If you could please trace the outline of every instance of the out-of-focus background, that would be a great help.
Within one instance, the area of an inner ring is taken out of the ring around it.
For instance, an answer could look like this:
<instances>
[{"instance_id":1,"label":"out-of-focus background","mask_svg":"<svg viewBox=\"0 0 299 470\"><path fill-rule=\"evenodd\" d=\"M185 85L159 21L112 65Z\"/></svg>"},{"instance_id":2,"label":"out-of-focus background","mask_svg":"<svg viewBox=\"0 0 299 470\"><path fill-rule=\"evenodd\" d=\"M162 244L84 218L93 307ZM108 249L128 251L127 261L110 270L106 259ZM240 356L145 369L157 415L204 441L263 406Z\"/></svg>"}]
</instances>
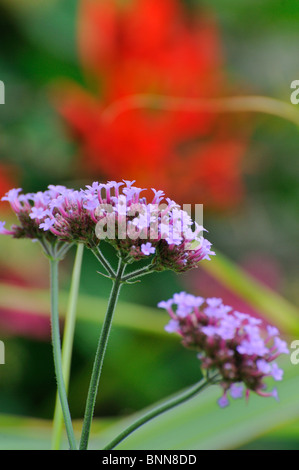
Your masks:
<instances>
[{"instance_id":1,"label":"out-of-focus background","mask_svg":"<svg viewBox=\"0 0 299 470\"><path fill-rule=\"evenodd\" d=\"M198 380L200 373L195 355L181 347L178 339L164 333L167 316L156 308L157 303L182 289L201 296L218 296L241 311L247 311L279 326L289 343L299 335L298 207L299 199L298 127L288 120L268 113L250 112L210 112L199 107L191 110L187 102L244 95L256 95L274 98L290 105L291 81L299 79L298 40L299 6L296 0L241 1L171 0L0 0L0 79L5 83L5 104L0 106L0 196L13 187L21 187L26 192L45 190L48 184L63 184L77 189L96 180L135 179L138 186L161 189L181 204L204 204L204 224L218 256L197 270L180 276L167 272L150 276L140 283L123 289L109 345L96 412L99 440L102 429L112 429L117 418L129 415ZM5 365L0 365L0 435L3 448L47 448L55 397L55 383L51 352L48 307L48 266L37 245L0 236L0 338L5 344ZM174 416L169 439L156 443L150 431L131 445L159 448L298 448L298 368L286 358L286 380L277 386L282 396L280 404L254 397L250 403L232 403L228 410L217 410L217 389L209 404L210 415L195 420L192 405ZM85 252L70 387L70 404L73 417L78 420L82 418L93 356L110 283L96 273L98 265L89 252ZM62 314L65 308L74 252L70 252L62 264L60 274ZM3 202L0 210L1 220L14 221L9 207ZM181 431L173 435L173 428L179 424Z\"/></svg>"}]
</instances>

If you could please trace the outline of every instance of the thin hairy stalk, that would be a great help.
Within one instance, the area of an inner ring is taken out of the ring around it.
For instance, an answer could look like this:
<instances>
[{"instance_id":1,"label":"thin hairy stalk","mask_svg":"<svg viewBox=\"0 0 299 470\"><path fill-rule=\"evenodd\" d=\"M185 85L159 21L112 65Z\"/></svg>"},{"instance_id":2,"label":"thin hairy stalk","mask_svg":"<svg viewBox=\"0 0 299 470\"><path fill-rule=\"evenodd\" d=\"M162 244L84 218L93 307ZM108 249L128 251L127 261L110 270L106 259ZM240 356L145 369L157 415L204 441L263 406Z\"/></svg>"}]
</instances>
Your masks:
<instances>
[{"instance_id":1,"label":"thin hairy stalk","mask_svg":"<svg viewBox=\"0 0 299 470\"><path fill-rule=\"evenodd\" d=\"M59 259L59 260L63 259L66 254L73 245L73 243L63 243L60 247L58 246L56 247L55 258Z\"/></svg>"},{"instance_id":2,"label":"thin hairy stalk","mask_svg":"<svg viewBox=\"0 0 299 470\"><path fill-rule=\"evenodd\" d=\"M53 253L51 251L51 245L45 240L39 239L38 241L42 247L43 250L45 255L49 258L53 257Z\"/></svg>"},{"instance_id":3,"label":"thin hairy stalk","mask_svg":"<svg viewBox=\"0 0 299 470\"><path fill-rule=\"evenodd\" d=\"M122 278L126 265L120 258L119 262L116 277L114 278L103 326L101 332L96 353L91 377L83 422L82 433L80 443L80 450L86 450L88 446L91 424L94 412L101 372L110 332L114 312L117 301L122 284Z\"/></svg>"},{"instance_id":4,"label":"thin hairy stalk","mask_svg":"<svg viewBox=\"0 0 299 470\"><path fill-rule=\"evenodd\" d=\"M116 275L116 274L109 262L107 260L102 253L98 246L96 246L92 248L92 251L94 255L103 266L111 277L115 277Z\"/></svg>"},{"instance_id":5,"label":"thin hairy stalk","mask_svg":"<svg viewBox=\"0 0 299 470\"><path fill-rule=\"evenodd\" d=\"M154 267L153 265L150 265L146 266L130 273L129 273L123 277L123 282L136 279L145 275L152 273L154 271Z\"/></svg>"},{"instance_id":6,"label":"thin hairy stalk","mask_svg":"<svg viewBox=\"0 0 299 470\"><path fill-rule=\"evenodd\" d=\"M52 339L54 362L58 392L63 414L65 424L69 443L71 451L77 449L71 418L63 376L61 353L60 330L59 323L58 300L58 294L59 290L58 285L58 268L59 260L51 258L50 261L51 296L51 323Z\"/></svg>"},{"instance_id":7,"label":"thin hairy stalk","mask_svg":"<svg viewBox=\"0 0 299 470\"><path fill-rule=\"evenodd\" d=\"M78 244L72 275L69 299L65 319L62 352L62 371L66 390L66 394L68 392L70 373L72 353L76 316L76 309L79 289L82 261L84 248L84 244ZM58 393L57 393L54 416L53 422L52 443L52 450L59 450L61 445L62 432L63 426L63 415Z\"/></svg>"},{"instance_id":8,"label":"thin hairy stalk","mask_svg":"<svg viewBox=\"0 0 299 470\"><path fill-rule=\"evenodd\" d=\"M124 430L108 444L104 448L103 450L111 450L115 448L118 444L143 425L147 423L154 418L171 409L185 402L193 397L199 393L205 388L209 385L213 383L213 378L208 379L204 378L198 383L182 393L154 408L144 415L142 416Z\"/></svg>"}]
</instances>

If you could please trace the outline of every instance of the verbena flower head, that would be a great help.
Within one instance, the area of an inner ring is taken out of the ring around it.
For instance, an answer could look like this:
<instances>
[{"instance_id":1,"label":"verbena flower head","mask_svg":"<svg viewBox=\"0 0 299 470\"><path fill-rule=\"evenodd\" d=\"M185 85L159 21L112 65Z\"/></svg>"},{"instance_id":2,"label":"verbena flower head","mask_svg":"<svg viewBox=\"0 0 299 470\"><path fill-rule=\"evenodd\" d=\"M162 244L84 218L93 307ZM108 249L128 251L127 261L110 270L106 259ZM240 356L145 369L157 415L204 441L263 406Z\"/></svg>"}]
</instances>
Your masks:
<instances>
[{"instance_id":1,"label":"verbena flower head","mask_svg":"<svg viewBox=\"0 0 299 470\"><path fill-rule=\"evenodd\" d=\"M16 238L23 238L57 240L70 243L81 242L92 248L99 244L101 240L106 240L114 246L122 258L131 262L153 256L153 261L157 270L169 269L179 272L183 272L197 266L202 259L208 259L212 254L210 242L201 235L203 228L193 221L186 211L169 198L164 199L164 192L153 189L153 196L150 202L140 195L144 189L133 186L133 182L128 181L118 182L112 181L105 184L96 182L79 191L60 186L50 185L45 192L20 194L21 189L11 189L3 199L9 201L21 224L12 226L11 230L6 230L2 223L1 234L10 234Z\"/></svg>"},{"instance_id":2,"label":"verbena flower head","mask_svg":"<svg viewBox=\"0 0 299 470\"><path fill-rule=\"evenodd\" d=\"M165 328L169 333L176 332L182 337L182 344L186 347L197 350L202 368L209 371L216 370L220 376L220 382L223 389L223 395L218 402L221 407L228 405L228 391L233 399L242 397L245 386L247 398L250 390L261 396L278 398L276 388L269 392L265 391L266 385L264 381L267 377L271 377L275 380L282 380L283 372L274 360L281 354L289 354L286 342L280 339L278 330L274 327L268 326L265 332L261 327L261 320L244 313L237 312L230 307L223 304L222 299L216 298L203 298L182 292L177 294L171 299L165 302L159 302L158 307L166 309L172 319Z\"/></svg>"},{"instance_id":3,"label":"verbena flower head","mask_svg":"<svg viewBox=\"0 0 299 470\"><path fill-rule=\"evenodd\" d=\"M21 194L22 188L12 189L6 193L2 200L9 202L12 209L18 218L19 224L15 224L9 229L5 229L5 222L0 222L0 234L9 235L15 238L28 238L34 241L39 241L43 247L46 255L61 258L68 248L63 245L57 237L54 232L48 229L53 225L51 206L51 202L57 198L57 197L68 189L63 186L56 186L50 185L46 191L34 193Z\"/></svg>"},{"instance_id":4,"label":"verbena flower head","mask_svg":"<svg viewBox=\"0 0 299 470\"><path fill-rule=\"evenodd\" d=\"M210 250L211 244L201 236L202 227L192 221L189 215L177 204L168 198L164 199L164 192L153 189L153 196L149 203L141 194L145 189L133 186L134 181L126 181L119 183L113 181L104 185L95 183L84 191L86 201L84 205L91 213L93 218L98 220L96 234L101 239L105 239L113 245L128 262L138 260L154 254L154 262L156 270L170 269L180 272L196 267L199 261L203 259L209 259L209 255L215 254Z\"/></svg>"},{"instance_id":5,"label":"verbena flower head","mask_svg":"<svg viewBox=\"0 0 299 470\"><path fill-rule=\"evenodd\" d=\"M9 202L12 209L15 213L19 221L19 225L13 225L10 230L4 228L5 222L1 222L1 234L11 235L15 238L29 238L33 240L45 238L54 239L53 233L47 233L42 229L43 224L47 225L50 214L50 202L58 196L61 191L66 190L66 188L59 186L50 186L49 189L43 192L21 194L22 188L12 189L6 193L6 194L1 200Z\"/></svg>"},{"instance_id":6,"label":"verbena flower head","mask_svg":"<svg viewBox=\"0 0 299 470\"><path fill-rule=\"evenodd\" d=\"M115 247L123 258L130 262L148 257L153 255L153 261L156 270L170 269L178 272L185 271L197 266L200 260L209 259L209 255L213 255L210 242L203 238L201 234L203 228L191 219L187 212L183 211L180 206L168 198L164 199L164 192L153 189L153 196L149 203L141 194L145 189L133 186L134 182L125 181L118 183L113 181L106 184L93 183L93 185L82 191L83 197L83 206L93 220L97 220L96 234L99 239L105 239Z\"/></svg>"},{"instance_id":7,"label":"verbena flower head","mask_svg":"<svg viewBox=\"0 0 299 470\"><path fill-rule=\"evenodd\" d=\"M0 233L4 234L11 235L15 238L29 238L33 240L46 240L50 242L64 241L72 243L76 241L84 241L93 233L95 239L94 229L96 220L91 220L89 212L83 208L83 198L81 192L70 189L60 185L49 185L47 190L43 192L21 194L21 188L15 189L11 189L1 200L9 202L19 221L19 225L13 225L10 230L4 228L5 222L0 223L2 224Z\"/></svg>"}]
</instances>

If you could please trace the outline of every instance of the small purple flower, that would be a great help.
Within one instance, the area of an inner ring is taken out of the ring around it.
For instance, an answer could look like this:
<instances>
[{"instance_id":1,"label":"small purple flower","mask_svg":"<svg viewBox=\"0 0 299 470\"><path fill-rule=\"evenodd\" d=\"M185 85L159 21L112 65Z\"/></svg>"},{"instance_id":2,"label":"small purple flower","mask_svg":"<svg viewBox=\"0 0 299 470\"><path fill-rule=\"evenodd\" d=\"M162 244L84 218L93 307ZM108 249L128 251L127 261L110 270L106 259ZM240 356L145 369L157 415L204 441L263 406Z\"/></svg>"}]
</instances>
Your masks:
<instances>
[{"instance_id":1,"label":"small purple flower","mask_svg":"<svg viewBox=\"0 0 299 470\"><path fill-rule=\"evenodd\" d=\"M262 359L258 359L256 363L258 370L264 374L267 375L271 372L271 367L269 363L266 360Z\"/></svg>"},{"instance_id":2,"label":"small purple flower","mask_svg":"<svg viewBox=\"0 0 299 470\"><path fill-rule=\"evenodd\" d=\"M7 201L11 203L12 203L17 199L19 194L22 190L22 188L16 188L18 189L12 188L14 189L9 190L3 198L2 196L2 201Z\"/></svg>"},{"instance_id":3,"label":"small purple flower","mask_svg":"<svg viewBox=\"0 0 299 470\"><path fill-rule=\"evenodd\" d=\"M153 200L152 203L155 204L159 204L163 198L165 194L164 195L164 191L160 190L155 190L153 187L152 190L153 191L155 195Z\"/></svg>"},{"instance_id":4,"label":"small purple flower","mask_svg":"<svg viewBox=\"0 0 299 470\"><path fill-rule=\"evenodd\" d=\"M55 223L55 219L52 219L48 217L49 218L46 218L44 222L39 225L39 228L43 229L45 231L51 230L50 229Z\"/></svg>"},{"instance_id":5,"label":"small purple flower","mask_svg":"<svg viewBox=\"0 0 299 470\"><path fill-rule=\"evenodd\" d=\"M48 211L41 207L32 207L31 213L29 215L30 218L33 219L41 219L47 215L48 215Z\"/></svg>"},{"instance_id":6,"label":"small purple flower","mask_svg":"<svg viewBox=\"0 0 299 470\"><path fill-rule=\"evenodd\" d=\"M235 315L238 319L242 321L247 320L251 317L247 314L236 311L235 310Z\"/></svg>"},{"instance_id":7,"label":"small purple flower","mask_svg":"<svg viewBox=\"0 0 299 470\"><path fill-rule=\"evenodd\" d=\"M92 185L86 185L86 188L91 192L96 192L101 189L99 182L93 182Z\"/></svg>"},{"instance_id":8,"label":"small purple flower","mask_svg":"<svg viewBox=\"0 0 299 470\"><path fill-rule=\"evenodd\" d=\"M280 337L275 337L274 340L274 345L276 349L279 354L288 354L289 352L289 350L287 346L287 343L279 338Z\"/></svg>"},{"instance_id":9,"label":"small purple flower","mask_svg":"<svg viewBox=\"0 0 299 470\"><path fill-rule=\"evenodd\" d=\"M13 235L13 231L8 231L10 230L5 229L5 226L6 222L4 221L0 221L0 234L5 235Z\"/></svg>"},{"instance_id":10,"label":"small purple flower","mask_svg":"<svg viewBox=\"0 0 299 470\"><path fill-rule=\"evenodd\" d=\"M229 401L225 393L219 400L218 398L218 405L222 408L224 408L228 406L229 405Z\"/></svg>"},{"instance_id":11,"label":"small purple flower","mask_svg":"<svg viewBox=\"0 0 299 470\"><path fill-rule=\"evenodd\" d=\"M142 244L141 247L141 251L144 255L148 256L155 253L156 249L154 248L150 242L145 243L147 244Z\"/></svg>"},{"instance_id":12,"label":"small purple flower","mask_svg":"<svg viewBox=\"0 0 299 470\"><path fill-rule=\"evenodd\" d=\"M173 303L173 301L174 300L170 299L166 301L161 301L158 303L158 307L161 308L165 308L163 309L169 310L171 307Z\"/></svg>"},{"instance_id":13,"label":"small purple flower","mask_svg":"<svg viewBox=\"0 0 299 470\"><path fill-rule=\"evenodd\" d=\"M279 330L275 327L268 325L267 328L267 330L269 337L273 337L279 335Z\"/></svg>"},{"instance_id":14,"label":"small purple flower","mask_svg":"<svg viewBox=\"0 0 299 470\"><path fill-rule=\"evenodd\" d=\"M206 302L209 307L215 308L220 306L221 304L222 306L222 299L220 298L208 298L207 297Z\"/></svg>"},{"instance_id":15,"label":"small purple flower","mask_svg":"<svg viewBox=\"0 0 299 470\"><path fill-rule=\"evenodd\" d=\"M179 322L176 320L171 319L167 325L165 327L165 331L167 331L169 333L177 332L179 329Z\"/></svg>"},{"instance_id":16,"label":"small purple flower","mask_svg":"<svg viewBox=\"0 0 299 470\"><path fill-rule=\"evenodd\" d=\"M218 328L214 326L205 326L204 328L203 326L201 330L206 336L211 337L217 335L219 335L219 328Z\"/></svg>"},{"instance_id":17,"label":"small purple flower","mask_svg":"<svg viewBox=\"0 0 299 470\"><path fill-rule=\"evenodd\" d=\"M251 334L247 340L246 336L245 338L237 348L237 350L240 354L255 355L262 357L263 356L269 352L269 351L261 337L256 337L256 335L251 333L249 327L248 329L245 325L244 329L249 335Z\"/></svg>"},{"instance_id":18,"label":"small purple flower","mask_svg":"<svg viewBox=\"0 0 299 470\"><path fill-rule=\"evenodd\" d=\"M243 397L244 389L243 385L241 385L233 384L229 389L231 397L234 399L238 399Z\"/></svg>"},{"instance_id":19,"label":"small purple flower","mask_svg":"<svg viewBox=\"0 0 299 470\"><path fill-rule=\"evenodd\" d=\"M271 374L275 381L281 381L283 377L284 371L278 367L278 365L274 362L273 364L272 362L272 367Z\"/></svg>"}]
</instances>

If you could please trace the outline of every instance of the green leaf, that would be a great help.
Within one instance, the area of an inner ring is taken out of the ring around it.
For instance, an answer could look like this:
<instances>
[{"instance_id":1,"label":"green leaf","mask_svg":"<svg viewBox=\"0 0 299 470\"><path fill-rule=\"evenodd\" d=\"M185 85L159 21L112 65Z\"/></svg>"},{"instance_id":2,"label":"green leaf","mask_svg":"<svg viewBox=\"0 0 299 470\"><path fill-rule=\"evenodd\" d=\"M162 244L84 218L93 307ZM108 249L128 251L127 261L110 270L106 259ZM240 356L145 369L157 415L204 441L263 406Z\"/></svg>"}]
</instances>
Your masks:
<instances>
[{"instance_id":1,"label":"green leaf","mask_svg":"<svg viewBox=\"0 0 299 470\"><path fill-rule=\"evenodd\" d=\"M164 311L149 307L123 301L119 301L115 313L114 324L121 327L133 329L144 333L166 336L167 334L164 329L164 327L168 321L168 316ZM0 283L0 309L24 312L35 315L48 316L50 311L49 294L48 290L17 287L9 284ZM107 304L107 299L81 294L78 301L77 314L77 319L98 324L102 323L105 315ZM60 313L63 318L67 307L68 293L62 291L60 294Z\"/></svg>"},{"instance_id":2,"label":"green leaf","mask_svg":"<svg viewBox=\"0 0 299 470\"><path fill-rule=\"evenodd\" d=\"M66 0L45 0L41 2L38 0L23 1L19 0L2 1L6 7L10 9L15 18L18 22L18 26L35 46L66 61L76 61L76 15L77 3Z\"/></svg>"},{"instance_id":3,"label":"green leaf","mask_svg":"<svg viewBox=\"0 0 299 470\"><path fill-rule=\"evenodd\" d=\"M287 300L280 295L263 285L218 252L216 256L211 261L203 262L199 266L253 307L271 323L277 326L287 335L293 336L299 334L299 309L294 306ZM114 321L116 325L152 334L165 336L164 327L168 320L168 316L164 311L151 307L123 301L119 301ZM40 315L49 315L49 294L47 290L17 287L9 284L0 283L0 308L17 311L25 311L29 313ZM91 322L102 323L106 309L107 300L103 298L80 294L78 304L78 319ZM60 291L60 312L63 317L67 304L68 292ZM9 250L10 245L8 243L0 258L13 260L13 256L18 256L18 249L14 255ZM27 255L24 260L20 257L20 272L27 270L28 263ZM36 247L26 245L30 256L34 255Z\"/></svg>"},{"instance_id":4,"label":"green leaf","mask_svg":"<svg viewBox=\"0 0 299 470\"><path fill-rule=\"evenodd\" d=\"M273 398L262 398L252 393L247 404L244 399L238 400L231 400L230 406L221 410L216 403L221 393L219 386L213 386L188 402L162 415L145 425L130 436L116 448L120 450L138 449L153 450L205 450L236 449L262 437L262 439L250 445L250 449L261 448L263 442L267 442L266 438L282 438L281 428L284 427L284 433L289 437L298 436L298 420L299 416L298 399L299 379L298 368L290 363L289 358L285 358L280 365L284 368L286 377L277 387L280 399L279 404ZM49 449L51 436L51 421L5 415L0 415L0 449ZM90 449L99 449L107 443L125 427L143 413L142 412L118 421L114 419L96 419L93 423ZM80 420L74 422L75 435L78 439L82 424ZM65 440L63 448L67 448Z\"/></svg>"},{"instance_id":5,"label":"green leaf","mask_svg":"<svg viewBox=\"0 0 299 470\"><path fill-rule=\"evenodd\" d=\"M275 292L265 286L248 274L234 263L221 254L217 251L216 256L210 261L204 261L200 263L201 268L208 272L211 276L232 291L254 308L271 323L279 327L287 334L299 335L299 309L294 306L284 298Z\"/></svg>"},{"instance_id":6,"label":"green leaf","mask_svg":"<svg viewBox=\"0 0 299 470\"><path fill-rule=\"evenodd\" d=\"M51 450L51 444L52 422L47 420L37 419L26 417L0 414L0 450ZM94 429L98 434L111 425L112 419L94 420ZM74 430L76 435L76 439L79 440L82 425L81 420L75 421L74 422ZM63 448L67 450L68 446L66 436L64 436Z\"/></svg>"},{"instance_id":7,"label":"green leaf","mask_svg":"<svg viewBox=\"0 0 299 470\"><path fill-rule=\"evenodd\" d=\"M230 406L224 409L219 408L217 401L221 394L220 386L212 386L196 397L184 404L162 415L145 425L122 442L117 448L125 450L131 449L162 450L178 449L182 450L209 449L235 449L261 436L278 427L295 421L299 416L298 398L299 382L298 368L290 363L289 357L280 362L286 373L286 378L277 386L280 399L278 404L274 398L263 398L252 393L247 404L245 400L231 400ZM100 448L107 443L125 427L136 419L140 414L123 420L100 435L97 445L94 437L92 441L93 448Z\"/></svg>"}]
</instances>

